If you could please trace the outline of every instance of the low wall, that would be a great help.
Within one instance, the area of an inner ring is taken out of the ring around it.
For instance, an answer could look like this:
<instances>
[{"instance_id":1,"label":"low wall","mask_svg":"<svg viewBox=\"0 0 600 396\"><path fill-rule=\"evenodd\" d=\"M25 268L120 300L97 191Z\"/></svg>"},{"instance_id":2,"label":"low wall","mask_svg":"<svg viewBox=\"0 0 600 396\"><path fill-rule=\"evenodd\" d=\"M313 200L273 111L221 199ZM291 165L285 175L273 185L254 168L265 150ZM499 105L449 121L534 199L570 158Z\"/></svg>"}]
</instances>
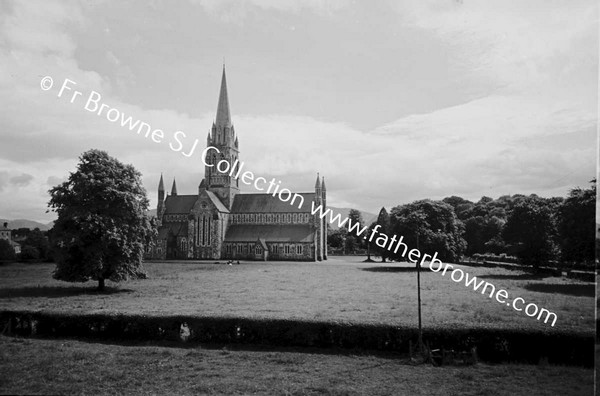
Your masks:
<instances>
[{"instance_id":1,"label":"low wall","mask_svg":"<svg viewBox=\"0 0 600 396\"><path fill-rule=\"evenodd\" d=\"M357 324L333 322L317 322L296 320L211 317L121 315L99 314L80 315L38 312L0 311L0 324L3 334L26 336L66 337L126 341L158 341L165 340L202 343L247 344L293 347L339 348L408 353L410 343L416 344L417 329L371 324ZM433 349L467 351L476 346L479 360L493 363L516 362L537 364L542 358L552 364L561 364L594 367L594 335L586 333L569 333L552 330L542 331L473 328L469 329L429 328L424 330L424 340Z\"/></svg>"}]
</instances>

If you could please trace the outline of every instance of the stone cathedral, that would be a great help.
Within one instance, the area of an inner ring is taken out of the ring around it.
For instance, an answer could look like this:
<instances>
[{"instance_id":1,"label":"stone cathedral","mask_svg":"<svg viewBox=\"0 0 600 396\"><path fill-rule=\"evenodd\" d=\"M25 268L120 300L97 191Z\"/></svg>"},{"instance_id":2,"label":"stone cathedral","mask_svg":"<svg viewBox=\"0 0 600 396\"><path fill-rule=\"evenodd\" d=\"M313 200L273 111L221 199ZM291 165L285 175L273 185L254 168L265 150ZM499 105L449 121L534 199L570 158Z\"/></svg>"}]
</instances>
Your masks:
<instances>
[{"instance_id":1,"label":"stone cathedral","mask_svg":"<svg viewBox=\"0 0 600 396\"><path fill-rule=\"evenodd\" d=\"M300 194L306 204L300 208L289 204L270 194L244 194L239 192L239 180L229 175L220 173L213 167L205 166L204 177L200 183L197 194L180 196L174 179L171 191L166 197L162 174L159 182L157 211L158 235L154 243L148 247L146 257L150 259L201 259L318 261L327 259L327 220L311 213L311 202L326 208L326 190L324 180L317 175L314 192ZM221 158L207 158L207 162L225 159L232 165L239 157L239 143L231 119L225 71L224 66L222 77L216 117L207 138L207 147L213 146L219 149Z\"/></svg>"}]
</instances>

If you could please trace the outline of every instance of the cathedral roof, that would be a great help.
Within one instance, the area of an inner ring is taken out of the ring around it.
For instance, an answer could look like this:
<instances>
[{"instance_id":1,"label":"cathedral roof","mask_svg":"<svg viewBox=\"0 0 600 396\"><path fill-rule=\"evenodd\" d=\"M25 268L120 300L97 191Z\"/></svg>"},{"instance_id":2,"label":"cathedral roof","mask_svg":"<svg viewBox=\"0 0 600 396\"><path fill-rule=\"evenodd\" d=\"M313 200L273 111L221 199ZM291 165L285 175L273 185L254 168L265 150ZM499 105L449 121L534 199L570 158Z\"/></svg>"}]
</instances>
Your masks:
<instances>
[{"instance_id":1,"label":"cathedral roof","mask_svg":"<svg viewBox=\"0 0 600 396\"><path fill-rule=\"evenodd\" d=\"M227 89L225 68L223 65L223 69L221 85L218 103L216 120L216 124L217 128L231 126L231 120Z\"/></svg>"},{"instance_id":2,"label":"cathedral roof","mask_svg":"<svg viewBox=\"0 0 600 396\"><path fill-rule=\"evenodd\" d=\"M255 242L262 239L267 242L314 242L314 232L309 224L287 225L272 225L236 224L232 224L228 227L224 242Z\"/></svg>"},{"instance_id":3,"label":"cathedral roof","mask_svg":"<svg viewBox=\"0 0 600 396\"><path fill-rule=\"evenodd\" d=\"M277 196L273 196L270 194L236 194L232 206L231 213L310 213L311 209L311 203L315 198L315 193L297 193L305 199L301 209L298 208L300 201L297 197L292 206L291 202L292 198L288 201L284 202Z\"/></svg>"},{"instance_id":4,"label":"cathedral roof","mask_svg":"<svg viewBox=\"0 0 600 396\"><path fill-rule=\"evenodd\" d=\"M171 195L166 198L165 205L165 214L189 214L198 198L198 195Z\"/></svg>"},{"instance_id":5,"label":"cathedral roof","mask_svg":"<svg viewBox=\"0 0 600 396\"><path fill-rule=\"evenodd\" d=\"M206 191L207 195L218 210L221 212L229 213L229 211L227 208L212 191Z\"/></svg>"}]
</instances>

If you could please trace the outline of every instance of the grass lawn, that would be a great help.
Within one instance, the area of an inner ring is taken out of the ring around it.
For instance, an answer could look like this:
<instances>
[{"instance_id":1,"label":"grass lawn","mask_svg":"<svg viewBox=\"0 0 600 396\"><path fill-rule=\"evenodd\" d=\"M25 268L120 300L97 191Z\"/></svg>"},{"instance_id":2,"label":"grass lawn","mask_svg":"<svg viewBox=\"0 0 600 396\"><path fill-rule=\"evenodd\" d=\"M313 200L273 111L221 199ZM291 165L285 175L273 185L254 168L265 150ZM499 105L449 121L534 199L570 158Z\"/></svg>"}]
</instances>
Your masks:
<instances>
[{"instance_id":1,"label":"grass lawn","mask_svg":"<svg viewBox=\"0 0 600 396\"><path fill-rule=\"evenodd\" d=\"M157 346L126 346L63 340L18 339L0 336L0 394L55 394L262 394L285 395L445 395L517 396L554 395L593 395L593 370L570 367L512 365L493 366L484 364L462 367L410 366L405 360L388 357L324 354L314 349L303 354L293 350L280 351L173 348Z\"/></svg>"},{"instance_id":2,"label":"grass lawn","mask_svg":"<svg viewBox=\"0 0 600 396\"><path fill-rule=\"evenodd\" d=\"M153 315L174 314L205 316L231 316L310 319L381 323L416 327L417 319L416 271L405 263L361 263L362 258L333 258L321 263L287 262L244 262L240 265L232 265L184 262L145 263L149 279L130 281L118 285L108 282L109 289L103 293L94 292L95 283L71 284L51 279L54 264L5 264L0 266L0 309L59 311L83 313L100 312L121 312ZM556 313L558 318L554 328L470 289L440 274L426 271L421 274L423 326L517 328L594 332L595 319L595 284L562 278L534 275L518 270L461 266L467 272L508 291L510 300L518 297Z\"/></svg>"}]
</instances>

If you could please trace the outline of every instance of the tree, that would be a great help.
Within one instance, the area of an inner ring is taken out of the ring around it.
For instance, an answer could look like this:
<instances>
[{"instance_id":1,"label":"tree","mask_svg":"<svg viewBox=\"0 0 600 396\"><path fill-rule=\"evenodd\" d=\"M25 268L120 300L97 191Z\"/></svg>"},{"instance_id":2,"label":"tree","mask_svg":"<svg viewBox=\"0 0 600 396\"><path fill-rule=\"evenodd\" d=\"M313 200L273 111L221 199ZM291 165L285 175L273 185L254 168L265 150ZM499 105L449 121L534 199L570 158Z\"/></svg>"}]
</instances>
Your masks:
<instances>
[{"instance_id":1,"label":"tree","mask_svg":"<svg viewBox=\"0 0 600 396\"><path fill-rule=\"evenodd\" d=\"M40 258L40 254L39 250L35 247L28 245L26 245L22 247L20 255L20 259L23 260L36 260Z\"/></svg>"},{"instance_id":2,"label":"tree","mask_svg":"<svg viewBox=\"0 0 600 396\"><path fill-rule=\"evenodd\" d=\"M378 232L383 234L390 235L391 230L390 223L390 217L385 207L382 207L379 213L376 222L369 228L371 229L376 225L380 225ZM386 259L390 257L390 253L388 249L384 248L378 246L372 242L367 242L370 246L370 247L374 248L375 252L381 256L382 262L386 262Z\"/></svg>"},{"instance_id":3,"label":"tree","mask_svg":"<svg viewBox=\"0 0 600 396\"><path fill-rule=\"evenodd\" d=\"M345 233L346 230L343 228L339 228L341 229L332 230L328 231L327 240L329 246L333 248L339 248L337 249L343 248Z\"/></svg>"},{"instance_id":4,"label":"tree","mask_svg":"<svg viewBox=\"0 0 600 396\"><path fill-rule=\"evenodd\" d=\"M142 268L142 259L145 245L149 243L154 233L154 228L146 214L149 202L141 181L141 174L131 165L125 165L110 156L105 152L97 150L90 150L81 155L76 173L71 173L67 181L51 189L49 207L59 215L52 231L52 243L57 265L53 275L55 279L72 282L98 281L98 289L103 291L106 279L117 282L133 278L145 278Z\"/></svg>"},{"instance_id":5,"label":"tree","mask_svg":"<svg viewBox=\"0 0 600 396\"><path fill-rule=\"evenodd\" d=\"M362 236L359 236L356 230L362 228L363 224L363 220L361 212L355 209L350 209L348 216L348 222L345 224L350 225L358 224L361 226L358 228L353 228L353 232L348 232L348 227L344 227L346 233L346 237L345 246L346 252L355 252L356 250L361 248L363 244L363 240Z\"/></svg>"},{"instance_id":6,"label":"tree","mask_svg":"<svg viewBox=\"0 0 600 396\"><path fill-rule=\"evenodd\" d=\"M5 261L11 261L15 260L16 255L14 250L10 243L6 240L4 239L0 239L0 260Z\"/></svg>"},{"instance_id":7,"label":"tree","mask_svg":"<svg viewBox=\"0 0 600 396\"><path fill-rule=\"evenodd\" d=\"M591 180L592 186L587 189L576 188L571 190L566 200L564 200L558 210L558 228L560 237L561 253L561 260L573 262L590 263L594 263L595 216L596 194L596 180Z\"/></svg>"},{"instance_id":8,"label":"tree","mask_svg":"<svg viewBox=\"0 0 600 396\"><path fill-rule=\"evenodd\" d=\"M466 249L466 243L462 236L464 229L463 224L457 219L452 206L441 201L421 200L413 203L395 207L391 211L390 217L392 233L404 237L404 241L410 246L417 247L423 252L438 252L438 256L442 261L454 262L460 259Z\"/></svg>"},{"instance_id":9,"label":"tree","mask_svg":"<svg viewBox=\"0 0 600 396\"><path fill-rule=\"evenodd\" d=\"M468 219L465 223L465 232L464 237L467 243L467 248L466 252L468 255L472 255L476 253L485 253L489 252L488 247L490 241L499 238L504 224L504 221L495 216L476 216ZM497 246L497 242L492 246Z\"/></svg>"},{"instance_id":10,"label":"tree","mask_svg":"<svg viewBox=\"0 0 600 396\"><path fill-rule=\"evenodd\" d=\"M543 199L536 197L529 197L526 199L520 200L513 209L502 232L503 239L508 243L512 244L514 253L526 264L532 265L536 268L553 258L555 254L555 245L553 240L556 234L556 230L551 205Z\"/></svg>"},{"instance_id":11,"label":"tree","mask_svg":"<svg viewBox=\"0 0 600 396\"><path fill-rule=\"evenodd\" d=\"M47 237L44 234L39 228L35 228L34 230L30 231L23 243L23 245L34 247L38 252L38 258L46 259L48 255L49 245Z\"/></svg>"},{"instance_id":12,"label":"tree","mask_svg":"<svg viewBox=\"0 0 600 396\"><path fill-rule=\"evenodd\" d=\"M31 231L29 228L21 227L22 228L14 229L11 232L12 239L14 240L17 238L25 238L29 235Z\"/></svg>"}]
</instances>

